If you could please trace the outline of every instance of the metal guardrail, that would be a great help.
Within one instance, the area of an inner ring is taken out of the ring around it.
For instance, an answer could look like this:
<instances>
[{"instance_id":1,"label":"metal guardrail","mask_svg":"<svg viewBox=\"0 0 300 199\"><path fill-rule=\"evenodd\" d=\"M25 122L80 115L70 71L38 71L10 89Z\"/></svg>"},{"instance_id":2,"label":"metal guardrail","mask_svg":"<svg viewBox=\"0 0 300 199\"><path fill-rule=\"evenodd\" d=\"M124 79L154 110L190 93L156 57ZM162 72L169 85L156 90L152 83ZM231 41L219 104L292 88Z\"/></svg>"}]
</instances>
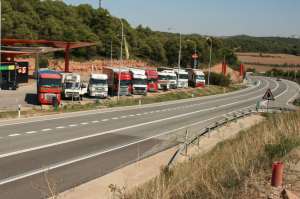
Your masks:
<instances>
[{"instance_id":1,"label":"metal guardrail","mask_svg":"<svg viewBox=\"0 0 300 199\"><path fill-rule=\"evenodd\" d=\"M201 129L198 135L197 135L191 139L187 139L187 134L186 136L186 140L177 150L168 162L167 167L170 168L178 156L184 152L185 155L187 155L187 151L189 146L192 144L197 143L198 147L200 142L201 137L202 137L208 134L209 136L210 131L214 130L229 123L229 122L236 121L241 118L246 117L254 113L259 113L258 111L250 108L248 109L242 109L238 111L232 112L234 113L224 115L224 119L222 119L210 124L205 128ZM272 107L267 110L286 111L295 111L295 110L288 108L276 107Z\"/></svg>"}]
</instances>

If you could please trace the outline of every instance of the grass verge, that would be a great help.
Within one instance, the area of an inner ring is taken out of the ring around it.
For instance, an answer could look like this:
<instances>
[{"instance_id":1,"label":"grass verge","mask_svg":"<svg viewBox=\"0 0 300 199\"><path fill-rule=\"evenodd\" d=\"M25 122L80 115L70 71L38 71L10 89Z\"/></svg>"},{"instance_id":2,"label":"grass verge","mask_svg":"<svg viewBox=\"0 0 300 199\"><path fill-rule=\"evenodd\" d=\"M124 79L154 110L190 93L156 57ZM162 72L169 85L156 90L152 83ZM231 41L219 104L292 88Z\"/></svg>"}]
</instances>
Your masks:
<instances>
[{"instance_id":1,"label":"grass verge","mask_svg":"<svg viewBox=\"0 0 300 199\"><path fill-rule=\"evenodd\" d=\"M211 85L212 86L204 88L188 89L184 89L173 92L157 93L152 96L144 96L136 98L132 97L121 97L119 101L115 99L109 100L97 100L93 103L81 104L68 104L57 110L51 107L51 108L47 110L43 110L35 108L28 110L22 111L22 117L26 117L42 115L59 113L80 111L112 107L131 106L140 104L139 103L140 100L142 104L147 104L161 102L190 98L195 97L205 96L218 94L230 92L245 88L245 86L239 85L232 85L228 87L223 87ZM19 115L17 111L7 111L5 112L0 112L0 119L7 118L15 118Z\"/></svg>"},{"instance_id":2,"label":"grass verge","mask_svg":"<svg viewBox=\"0 0 300 199\"><path fill-rule=\"evenodd\" d=\"M300 146L300 111L294 113L290 113L271 115L263 122L245 131L240 132L236 138L225 141L219 144L210 152L201 156L193 156L190 161L178 164L171 169L162 169L160 176L141 186L129 193L120 194L120 198L127 199L152 199L156 198L165 199L182 198L186 199L203 198L240 198L241 194L245 198L258 198L252 193L247 196L247 179L253 175L262 171L271 172L271 165L273 161L285 161L285 155L294 148Z\"/></svg>"}]
</instances>

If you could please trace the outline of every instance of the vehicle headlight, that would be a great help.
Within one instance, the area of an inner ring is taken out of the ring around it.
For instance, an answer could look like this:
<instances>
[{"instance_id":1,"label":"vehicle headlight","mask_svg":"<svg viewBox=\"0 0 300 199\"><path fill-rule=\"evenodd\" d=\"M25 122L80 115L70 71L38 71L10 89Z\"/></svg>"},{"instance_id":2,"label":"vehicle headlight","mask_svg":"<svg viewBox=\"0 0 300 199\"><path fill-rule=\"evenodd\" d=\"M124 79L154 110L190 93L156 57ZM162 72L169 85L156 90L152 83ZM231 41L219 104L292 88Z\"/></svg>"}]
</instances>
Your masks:
<instances>
[{"instance_id":1,"label":"vehicle headlight","mask_svg":"<svg viewBox=\"0 0 300 199\"><path fill-rule=\"evenodd\" d=\"M91 89L93 92L96 91L96 88L92 87L92 89Z\"/></svg>"}]
</instances>

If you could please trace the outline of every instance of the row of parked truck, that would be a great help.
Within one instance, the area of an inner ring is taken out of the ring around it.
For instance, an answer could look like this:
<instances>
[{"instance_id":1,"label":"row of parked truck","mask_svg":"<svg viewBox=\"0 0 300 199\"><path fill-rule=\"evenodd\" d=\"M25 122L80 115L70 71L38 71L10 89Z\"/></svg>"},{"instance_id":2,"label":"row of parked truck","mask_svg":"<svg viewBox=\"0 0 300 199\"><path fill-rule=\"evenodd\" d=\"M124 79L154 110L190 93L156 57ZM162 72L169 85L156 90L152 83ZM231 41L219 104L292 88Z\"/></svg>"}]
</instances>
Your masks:
<instances>
[{"instance_id":1,"label":"row of parked truck","mask_svg":"<svg viewBox=\"0 0 300 199\"><path fill-rule=\"evenodd\" d=\"M41 104L47 104L60 103L62 98L66 99L79 100L85 95L92 97L106 98L109 96L114 96L118 95L122 96L133 95L147 95L148 92L156 92L159 90L166 90L179 88L196 87L205 87L205 77L203 72L198 69L190 69L182 70L184 69L158 68L157 70L151 69L141 69L126 67L115 68L113 67L105 67L102 74L91 73L87 84L82 83L80 75L75 73L66 73L50 70L42 70L38 71L37 82L37 86L38 102Z\"/></svg>"}]
</instances>

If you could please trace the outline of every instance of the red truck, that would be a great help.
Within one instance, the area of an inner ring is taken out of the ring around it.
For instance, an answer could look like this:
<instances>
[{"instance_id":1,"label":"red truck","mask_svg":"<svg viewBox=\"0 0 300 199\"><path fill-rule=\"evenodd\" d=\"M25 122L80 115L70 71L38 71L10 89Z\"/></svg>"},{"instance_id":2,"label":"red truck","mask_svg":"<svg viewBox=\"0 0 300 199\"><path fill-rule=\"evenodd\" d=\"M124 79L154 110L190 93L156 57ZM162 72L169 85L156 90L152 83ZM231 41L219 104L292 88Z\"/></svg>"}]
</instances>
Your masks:
<instances>
[{"instance_id":1,"label":"red truck","mask_svg":"<svg viewBox=\"0 0 300 199\"><path fill-rule=\"evenodd\" d=\"M62 81L62 76L59 72L51 70L39 70L37 74L37 87L38 103L42 105L58 105L61 103Z\"/></svg>"},{"instance_id":2,"label":"red truck","mask_svg":"<svg viewBox=\"0 0 300 199\"><path fill-rule=\"evenodd\" d=\"M150 92L157 92L158 90L158 72L155 70L151 69L147 69L146 71L147 81L147 91Z\"/></svg>"},{"instance_id":3,"label":"red truck","mask_svg":"<svg viewBox=\"0 0 300 199\"><path fill-rule=\"evenodd\" d=\"M119 75L120 77L120 96L122 96L131 95L132 91L132 77L130 72L128 68L124 67L119 67L121 68L115 67L117 68L109 67L105 67L107 68L103 68L103 73L108 75L108 90L109 94L113 96L118 94L119 80Z\"/></svg>"}]
</instances>

